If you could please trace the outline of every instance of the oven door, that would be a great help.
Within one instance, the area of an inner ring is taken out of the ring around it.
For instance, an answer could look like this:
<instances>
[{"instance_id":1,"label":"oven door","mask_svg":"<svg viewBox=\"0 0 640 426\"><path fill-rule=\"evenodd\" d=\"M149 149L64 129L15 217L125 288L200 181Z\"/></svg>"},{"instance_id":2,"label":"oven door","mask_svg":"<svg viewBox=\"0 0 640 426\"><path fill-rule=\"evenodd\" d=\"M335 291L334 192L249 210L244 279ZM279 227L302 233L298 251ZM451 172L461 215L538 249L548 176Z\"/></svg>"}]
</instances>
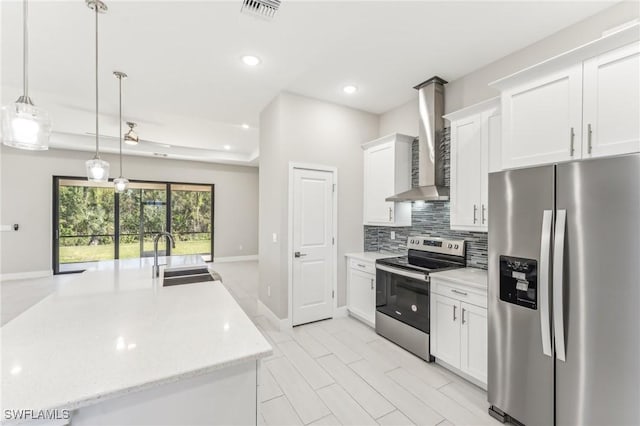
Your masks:
<instances>
[{"instance_id":1,"label":"oven door","mask_svg":"<svg viewBox=\"0 0 640 426\"><path fill-rule=\"evenodd\" d=\"M430 312L430 292L429 277L422 273L413 272L381 265L376 265L376 310L382 313L424 332L429 333Z\"/></svg>"}]
</instances>

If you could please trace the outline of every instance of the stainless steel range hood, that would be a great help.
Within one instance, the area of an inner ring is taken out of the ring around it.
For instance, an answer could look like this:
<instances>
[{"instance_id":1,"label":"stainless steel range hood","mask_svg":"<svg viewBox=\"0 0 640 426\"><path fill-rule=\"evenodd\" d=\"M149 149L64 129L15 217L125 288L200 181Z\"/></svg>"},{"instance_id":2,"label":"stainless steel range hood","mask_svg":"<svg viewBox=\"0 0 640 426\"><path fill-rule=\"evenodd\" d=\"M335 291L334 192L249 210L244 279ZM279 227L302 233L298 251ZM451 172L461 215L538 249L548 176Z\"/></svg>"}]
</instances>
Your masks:
<instances>
[{"instance_id":1,"label":"stainless steel range hood","mask_svg":"<svg viewBox=\"0 0 640 426\"><path fill-rule=\"evenodd\" d=\"M445 186L444 155L440 146L440 142L444 125L444 85L448 82L436 76L420 84L414 88L418 90L419 110L419 128L418 145L419 149L418 158L418 186L406 191L387 198L386 201L422 201L449 200L449 188Z\"/></svg>"}]
</instances>

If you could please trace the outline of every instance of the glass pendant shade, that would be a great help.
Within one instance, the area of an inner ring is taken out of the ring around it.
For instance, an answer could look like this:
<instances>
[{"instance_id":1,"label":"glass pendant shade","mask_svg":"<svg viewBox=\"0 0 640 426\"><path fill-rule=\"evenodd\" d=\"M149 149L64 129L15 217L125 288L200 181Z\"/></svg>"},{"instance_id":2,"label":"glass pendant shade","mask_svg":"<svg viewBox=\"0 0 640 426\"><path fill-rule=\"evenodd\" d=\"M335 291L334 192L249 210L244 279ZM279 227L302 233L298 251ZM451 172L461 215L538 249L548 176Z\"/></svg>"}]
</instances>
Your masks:
<instances>
[{"instance_id":1,"label":"glass pendant shade","mask_svg":"<svg viewBox=\"0 0 640 426\"><path fill-rule=\"evenodd\" d=\"M105 161L100 159L98 156L92 159L85 162L86 166L87 176L89 181L98 182L107 182L109 177L109 173L110 167L109 163Z\"/></svg>"},{"instance_id":2,"label":"glass pendant shade","mask_svg":"<svg viewBox=\"0 0 640 426\"><path fill-rule=\"evenodd\" d=\"M115 190L117 193L121 193L125 192L128 188L129 182L126 178L122 177L121 177L114 179L114 184Z\"/></svg>"},{"instance_id":3,"label":"glass pendant shade","mask_svg":"<svg viewBox=\"0 0 640 426\"><path fill-rule=\"evenodd\" d=\"M19 101L2 107L2 138L5 145L20 149L31 150L47 150L52 127L50 119L47 112L33 105Z\"/></svg>"}]
</instances>

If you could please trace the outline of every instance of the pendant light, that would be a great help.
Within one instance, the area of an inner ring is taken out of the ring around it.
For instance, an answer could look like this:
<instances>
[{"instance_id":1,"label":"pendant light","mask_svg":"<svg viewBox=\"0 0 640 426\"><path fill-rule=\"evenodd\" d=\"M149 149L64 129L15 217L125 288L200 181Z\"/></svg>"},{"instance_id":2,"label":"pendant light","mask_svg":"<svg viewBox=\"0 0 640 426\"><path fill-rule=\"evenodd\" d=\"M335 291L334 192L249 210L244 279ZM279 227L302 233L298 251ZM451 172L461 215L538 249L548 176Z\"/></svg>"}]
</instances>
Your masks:
<instances>
[{"instance_id":1,"label":"pendant light","mask_svg":"<svg viewBox=\"0 0 640 426\"><path fill-rule=\"evenodd\" d=\"M28 28L27 24L28 12L27 0L23 0L23 94L14 103L7 105L2 108L2 140L5 145L20 149L31 150L47 150L51 131L51 122L47 112L35 106L31 100L28 93Z\"/></svg>"},{"instance_id":2,"label":"pendant light","mask_svg":"<svg viewBox=\"0 0 640 426\"><path fill-rule=\"evenodd\" d=\"M134 128L138 125L134 122L129 122L129 121L125 123L129 126L129 130L124 136L124 143L131 145L137 145L139 141L139 138L137 134L134 130Z\"/></svg>"},{"instance_id":3,"label":"pendant light","mask_svg":"<svg viewBox=\"0 0 640 426\"><path fill-rule=\"evenodd\" d=\"M119 193L125 192L128 188L129 182L126 178L123 177L122 170L123 170L122 163L122 146L123 142L122 121L122 79L126 79L128 77L125 73L118 71L114 71L113 74L118 79L119 83L119 156L120 176L114 180L115 191Z\"/></svg>"},{"instance_id":4,"label":"pendant light","mask_svg":"<svg viewBox=\"0 0 640 426\"><path fill-rule=\"evenodd\" d=\"M96 114L95 123L96 145L96 152L93 159L86 161L86 167L88 180L96 182L107 182L109 177L109 163L101 159L99 155L99 108L98 73L98 17L99 13L106 13L107 7L105 3L100 0L87 0L86 2L88 7L95 11L95 76Z\"/></svg>"}]
</instances>

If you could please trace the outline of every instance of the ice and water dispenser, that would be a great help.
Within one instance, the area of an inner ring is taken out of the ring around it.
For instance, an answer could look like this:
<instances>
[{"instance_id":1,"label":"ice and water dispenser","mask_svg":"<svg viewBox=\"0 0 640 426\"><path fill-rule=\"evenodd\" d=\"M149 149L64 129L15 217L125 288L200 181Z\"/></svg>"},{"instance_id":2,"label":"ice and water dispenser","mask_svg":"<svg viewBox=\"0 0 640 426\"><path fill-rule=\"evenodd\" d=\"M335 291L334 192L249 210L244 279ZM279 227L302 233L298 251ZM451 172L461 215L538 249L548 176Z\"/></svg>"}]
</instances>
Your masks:
<instances>
[{"instance_id":1,"label":"ice and water dispenser","mask_svg":"<svg viewBox=\"0 0 640 426\"><path fill-rule=\"evenodd\" d=\"M537 290L538 283L537 264L537 260L505 256L500 256L500 299L503 301L526 307L532 309L537 309Z\"/></svg>"}]
</instances>

